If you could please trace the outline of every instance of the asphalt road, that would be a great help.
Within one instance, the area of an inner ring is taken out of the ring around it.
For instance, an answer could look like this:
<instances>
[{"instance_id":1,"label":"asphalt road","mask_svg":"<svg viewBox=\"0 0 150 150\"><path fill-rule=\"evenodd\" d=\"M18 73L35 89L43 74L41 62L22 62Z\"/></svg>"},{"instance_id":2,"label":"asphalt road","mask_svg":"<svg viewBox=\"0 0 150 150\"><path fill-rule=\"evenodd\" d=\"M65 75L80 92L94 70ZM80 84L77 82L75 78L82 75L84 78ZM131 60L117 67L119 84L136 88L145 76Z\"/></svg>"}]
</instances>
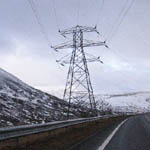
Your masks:
<instances>
[{"instance_id":1,"label":"asphalt road","mask_svg":"<svg viewBox=\"0 0 150 150\"><path fill-rule=\"evenodd\" d=\"M109 142L104 149L100 149L100 147L107 138L111 133L117 126L112 127L108 130L98 133L75 147L74 148L73 150L150 150L150 114L146 114L142 115L136 116L130 118L123 124L121 126Z\"/></svg>"},{"instance_id":2,"label":"asphalt road","mask_svg":"<svg viewBox=\"0 0 150 150\"><path fill-rule=\"evenodd\" d=\"M105 150L150 150L150 114L146 114L144 115L136 116L128 119L119 129L114 136L107 146L106 145Z\"/></svg>"}]
</instances>

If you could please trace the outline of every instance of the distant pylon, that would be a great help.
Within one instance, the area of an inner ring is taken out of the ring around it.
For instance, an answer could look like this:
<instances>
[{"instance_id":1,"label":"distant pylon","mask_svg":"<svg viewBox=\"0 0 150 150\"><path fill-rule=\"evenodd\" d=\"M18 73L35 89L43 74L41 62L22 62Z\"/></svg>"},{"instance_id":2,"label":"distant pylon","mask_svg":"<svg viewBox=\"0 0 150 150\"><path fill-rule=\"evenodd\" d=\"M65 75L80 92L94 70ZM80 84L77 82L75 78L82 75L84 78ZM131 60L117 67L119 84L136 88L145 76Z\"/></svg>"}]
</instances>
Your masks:
<instances>
[{"instance_id":1,"label":"distant pylon","mask_svg":"<svg viewBox=\"0 0 150 150\"><path fill-rule=\"evenodd\" d=\"M93 91L92 85L91 83L90 76L87 64L88 60L89 62L98 61L102 63L102 60L101 62L100 57L94 57L86 59L86 53L85 53L83 48L85 47L96 46L101 46L103 45L107 47L107 46L104 40L104 42L94 42L90 40L87 40L83 39L83 33L88 32L96 32L98 35L99 33L96 28L97 27L92 27L78 26L78 25L72 28L60 31L59 29L60 34L66 37L66 35L71 34L73 35L73 40L70 41L59 45L57 46L52 46L57 52L59 48L60 49L73 48L71 55L70 61L69 62L65 61L62 61L61 64L62 65L66 64L64 63L69 63L70 65L68 73L67 78L66 84L64 92L63 99L69 102L68 110L67 115L69 120L70 107L71 103L71 102L82 101L89 102L91 111L91 115L96 115L96 105L94 96ZM57 60L57 62L60 62L60 60Z\"/></svg>"}]
</instances>

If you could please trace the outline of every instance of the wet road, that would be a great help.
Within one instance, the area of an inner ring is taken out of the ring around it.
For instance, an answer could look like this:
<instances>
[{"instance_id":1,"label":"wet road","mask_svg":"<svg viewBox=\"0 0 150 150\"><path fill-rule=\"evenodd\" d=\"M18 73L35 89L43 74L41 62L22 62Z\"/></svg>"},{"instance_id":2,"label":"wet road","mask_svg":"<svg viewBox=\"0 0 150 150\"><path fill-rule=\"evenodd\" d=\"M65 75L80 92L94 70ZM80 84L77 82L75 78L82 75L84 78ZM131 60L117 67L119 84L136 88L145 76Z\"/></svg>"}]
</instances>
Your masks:
<instances>
[{"instance_id":1,"label":"wet road","mask_svg":"<svg viewBox=\"0 0 150 150\"><path fill-rule=\"evenodd\" d=\"M105 150L150 150L150 115L148 114L144 115L142 115L133 117L128 119L119 129L114 136L107 146L106 145Z\"/></svg>"},{"instance_id":2,"label":"wet road","mask_svg":"<svg viewBox=\"0 0 150 150\"><path fill-rule=\"evenodd\" d=\"M112 127L102 132L100 132L86 140L80 144L73 148L73 150L150 150L150 114L143 114L145 115L140 115L132 117L125 121L118 129L112 138L107 142L108 137L110 136L112 132L116 129L117 125L115 125ZM100 147L106 142L107 143L104 147Z\"/></svg>"}]
</instances>

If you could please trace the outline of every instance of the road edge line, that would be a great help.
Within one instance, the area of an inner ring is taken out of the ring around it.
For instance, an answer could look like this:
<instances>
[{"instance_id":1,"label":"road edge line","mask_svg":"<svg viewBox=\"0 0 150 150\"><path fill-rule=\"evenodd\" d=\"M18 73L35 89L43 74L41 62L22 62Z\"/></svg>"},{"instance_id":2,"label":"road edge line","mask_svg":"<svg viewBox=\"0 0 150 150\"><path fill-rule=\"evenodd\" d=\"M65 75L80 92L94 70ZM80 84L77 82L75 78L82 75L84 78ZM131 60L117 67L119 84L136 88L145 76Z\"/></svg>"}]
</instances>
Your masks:
<instances>
[{"instance_id":1,"label":"road edge line","mask_svg":"<svg viewBox=\"0 0 150 150\"><path fill-rule=\"evenodd\" d=\"M103 143L97 150L104 150L105 148L109 143L119 129L128 119L126 119L120 123L112 132L106 139Z\"/></svg>"}]
</instances>

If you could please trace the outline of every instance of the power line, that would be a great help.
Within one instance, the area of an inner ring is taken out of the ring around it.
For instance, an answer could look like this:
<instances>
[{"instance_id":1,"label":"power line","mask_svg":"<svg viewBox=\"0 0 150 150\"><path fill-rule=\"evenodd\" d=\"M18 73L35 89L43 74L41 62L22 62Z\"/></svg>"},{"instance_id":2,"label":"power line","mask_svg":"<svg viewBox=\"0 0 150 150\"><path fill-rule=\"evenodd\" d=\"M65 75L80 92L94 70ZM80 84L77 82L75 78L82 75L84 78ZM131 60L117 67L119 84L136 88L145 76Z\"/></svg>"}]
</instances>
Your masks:
<instances>
[{"instance_id":1,"label":"power line","mask_svg":"<svg viewBox=\"0 0 150 150\"><path fill-rule=\"evenodd\" d=\"M129 64L129 61L126 59L128 58L126 58L118 53L119 52L115 52L117 51L113 49L111 48L110 47L111 51L109 51L115 54L115 55L121 58L121 59Z\"/></svg>"},{"instance_id":2,"label":"power line","mask_svg":"<svg viewBox=\"0 0 150 150\"><path fill-rule=\"evenodd\" d=\"M116 50L113 49L111 52L115 54L115 55L120 57L121 59L132 67L131 63L127 60L128 59L118 53L117 54ZM133 76L129 78L132 78L132 83L134 83L136 85L137 84L135 80L134 81L135 77ZM124 72L119 71L124 77L128 78L128 76L123 73Z\"/></svg>"},{"instance_id":3,"label":"power line","mask_svg":"<svg viewBox=\"0 0 150 150\"><path fill-rule=\"evenodd\" d=\"M101 0L103 1L99 4L100 8L99 8L97 17L96 26L98 26L101 18L102 21L102 12L104 5L104 1L106 0Z\"/></svg>"},{"instance_id":4,"label":"power line","mask_svg":"<svg viewBox=\"0 0 150 150\"><path fill-rule=\"evenodd\" d=\"M108 39L110 35L111 35L114 30L115 27L117 27L117 24L119 21L126 8L128 4L128 1L130 0L126 0L121 10L114 23L109 33L108 34L107 39Z\"/></svg>"},{"instance_id":5,"label":"power line","mask_svg":"<svg viewBox=\"0 0 150 150\"><path fill-rule=\"evenodd\" d=\"M80 8L80 0L78 0L78 2L77 6L78 4L77 9L77 26L79 22L79 18Z\"/></svg>"},{"instance_id":6,"label":"power line","mask_svg":"<svg viewBox=\"0 0 150 150\"><path fill-rule=\"evenodd\" d=\"M30 6L35 17L40 28L40 32L44 35L43 36L46 41L49 47L50 46L51 47L49 38L45 30L43 23L41 22L41 18L37 10L37 8L33 0L28 0ZM51 50L51 54L53 55L54 59L55 61L56 59L56 58L55 54L53 50ZM59 69L61 69L59 65L57 65Z\"/></svg>"},{"instance_id":7,"label":"power line","mask_svg":"<svg viewBox=\"0 0 150 150\"><path fill-rule=\"evenodd\" d=\"M127 0L125 7L122 9L116 21L117 23L118 21L118 26L117 24L115 29L115 25L113 26L112 31L108 36L107 38L107 42L108 40L109 42L116 33L122 23L128 12L133 4L134 0L131 0L131 2L129 2L129 7L128 5L128 1L130 0Z\"/></svg>"},{"instance_id":8,"label":"power line","mask_svg":"<svg viewBox=\"0 0 150 150\"><path fill-rule=\"evenodd\" d=\"M120 70L118 70L119 74L123 75L121 76L123 80L129 78L130 77L131 82L129 83L133 82L131 83L134 84L135 88L137 84L137 81L135 81L135 77L133 76L127 76L130 74L127 74L124 72ZM127 60L128 59L118 53L113 49L111 47L111 51L109 51L113 53L117 56L121 58L119 59L121 59L126 63L128 64L132 67L131 63Z\"/></svg>"},{"instance_id":9,"label":"power line","mask_svg":"<svg viewBox=\"0 0 150 150\"><path fill-rule=\"evenodd\" d=\"M41 18L38 12L36 5L33 0L28 0L30 6L35 17L40 28L40 32L44 35L43 36L47 42L49 46L50 44L49 45L50 42L49 38L45 30L43 23L41 22Z\"/></svg>"},{"instance_id":10,"label":"power line","mask_svg":"<svg viewBox=\"0 0 150 150\"><path fill-rule=\"evenodd\" d=\"M55 17L56 25L59 31L60 27L58 21L57 13L56 9L56 5L55 0L52 0L53 6L54 13ZM50 1L51 1L51 0L50 0Z\"/></svg>"}]
</instances>

